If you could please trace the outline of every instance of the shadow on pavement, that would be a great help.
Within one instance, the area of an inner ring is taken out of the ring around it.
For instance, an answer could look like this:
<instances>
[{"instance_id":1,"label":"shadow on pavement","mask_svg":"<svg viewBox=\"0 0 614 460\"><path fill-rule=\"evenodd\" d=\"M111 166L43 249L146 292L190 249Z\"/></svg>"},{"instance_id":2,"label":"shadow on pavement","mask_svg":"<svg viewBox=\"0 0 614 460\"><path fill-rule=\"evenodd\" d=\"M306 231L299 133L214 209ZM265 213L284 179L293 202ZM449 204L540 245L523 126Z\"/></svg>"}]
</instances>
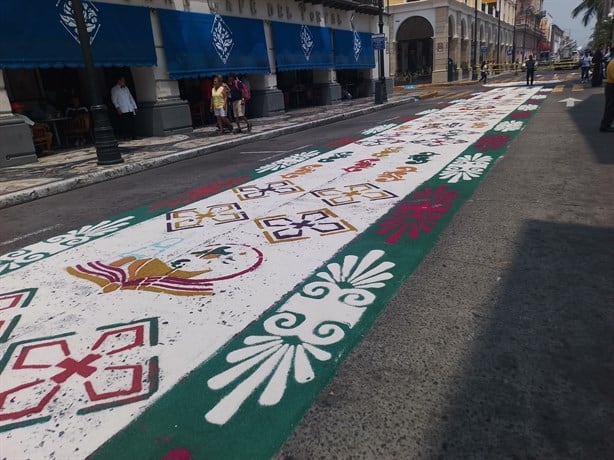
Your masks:
<instances>
[{"instance_id":1,"label":"shadow on pavement","mask_svg":"<svg viewBox=\"0 0 614 460\"><path fill-rule=\"evenodd\" d=\"M450 401L447 416L434 434L433 445L441 445L440 458L519 459L600 459L611 458L614 451L614 285L614 258L611 250L614 246L614 229L528 221L515 258L489 318L482 318L487 324L483 333L477 337L459 386Z\"/></svg>"},{"instance_id":2,"label":"shadow on pavement","mask_svg":"<svg viewBox=\"0 0 614 460\"><path fill-rule=\"evenodd\" d=\"M603 133L598 130L603 113L605 100L603 93L591 95L580 104L568 110L571 117L579 128L580 133L584 136L588 144L599 163L606 164L614 164L614 133Z\"/></svg>"}]
</instances>

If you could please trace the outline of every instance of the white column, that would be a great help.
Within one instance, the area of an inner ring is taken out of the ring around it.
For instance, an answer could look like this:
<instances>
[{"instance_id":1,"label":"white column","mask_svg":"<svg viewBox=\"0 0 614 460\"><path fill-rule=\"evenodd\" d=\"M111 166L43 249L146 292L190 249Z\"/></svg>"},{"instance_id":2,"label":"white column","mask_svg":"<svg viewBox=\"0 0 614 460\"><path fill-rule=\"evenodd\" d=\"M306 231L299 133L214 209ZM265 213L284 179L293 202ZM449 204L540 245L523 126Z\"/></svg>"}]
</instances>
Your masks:
<instances>
[{"instance_id":1,"label":"white column","mask_svg":"<svg viewBox=\"0 0 614 460\"><path fill-rule=\"evenodd\" d=\"M0 68L0 116L5 116L11 114L12 112L10 103L6 89L3 71Z\"/></svg>"}]
</instances>

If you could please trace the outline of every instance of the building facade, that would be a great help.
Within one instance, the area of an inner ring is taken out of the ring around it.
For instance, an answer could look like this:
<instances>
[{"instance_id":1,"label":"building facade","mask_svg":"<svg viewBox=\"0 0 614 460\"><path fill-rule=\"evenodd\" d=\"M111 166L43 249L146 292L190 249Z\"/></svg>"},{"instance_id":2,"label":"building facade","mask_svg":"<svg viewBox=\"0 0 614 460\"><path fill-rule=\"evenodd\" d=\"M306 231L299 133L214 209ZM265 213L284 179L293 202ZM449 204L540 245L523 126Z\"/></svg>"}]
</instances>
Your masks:
<instances>
[{"instance_id":1,"label":"building facade","mask_svg":"<svg viewBox=\"0 0 614 460\"><path fill-rule=\"evenodd\" d=\"M504 63L512 62L512 55L514 36L514 0L390 0L390 12L393 17L390 33L391 46L390 65L391 72L397 83L430 81L439 83L457 79L470 78L472 62L478 65L481 61Z\"/></svg>"},{"instance_id":2,"label":"building facade","mask_svg":"<svg viewBox=\"0 0 614 460\"><path fill-rule=\"evenodd\" d=\"M525 61L531 55L535 57L539 56L539 52L543 50L548 50L549 46L544 47L544 43L549 39L544 34L541 27L542 21L546 14L543 8L543 0L518 0L517 4L516 15L517 59L521 62Z\"/></svg>"},{"instance_id":3,"label":"building facade","mask_svg":"<svg viewBox=\"0 0 614 460\"><path fill-rule=\"evenodd\" d=\"M249 107L252 116L267 116L293 107L332 104L348 93L355 97L371 95L378 73L371 35L378 32L379 9L370 2L349 0L323 0L311 3L292 0L83 0L93 54L101 90L110 106L110 89L120 76L124 76L138 103L137 131L140 136L165 135L191 131L193 126L192 113L195 105L204 103L203 82L214 75L235 72L249 83L252 95ZM36 159L31 130L16 111L42 122L59 118L71 97L78 96L84 105L88 105L89 97L79 41L70 0L3 0L0 5L0 166L18 164Z\"/></svg>"}]
</instances>

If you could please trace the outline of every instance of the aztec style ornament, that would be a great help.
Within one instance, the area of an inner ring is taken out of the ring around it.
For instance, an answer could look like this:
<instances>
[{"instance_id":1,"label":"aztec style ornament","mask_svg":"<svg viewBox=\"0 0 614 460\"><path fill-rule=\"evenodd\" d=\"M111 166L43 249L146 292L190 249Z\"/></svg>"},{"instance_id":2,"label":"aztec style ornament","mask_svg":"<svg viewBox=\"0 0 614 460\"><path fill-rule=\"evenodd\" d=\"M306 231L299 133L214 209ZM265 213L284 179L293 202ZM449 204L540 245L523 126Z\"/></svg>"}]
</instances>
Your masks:
<instances>
[{"instance_id":1,"label":"aztec style ornament","mask_svg":"<svg viewBox=\"0 0 614 460\"><path fill-rule=\"evenodd\" d=\"M66 268L71 275L93 282L102 288L102 292L107 293L119 290L134 290L156 292L182 296L198 296L213 295L213 282L231 279L252 271L261 265L264 256L258 249L245 245L227 244L229 245L210 245L184 255L167 263L157 258L138 259L133 256L125 257L109 264L98 261Z\"/></svg>"},{"instance_id":2,"label":"aztec style ornament","mask_svg":"<svg viewBox=\"0 0 614 460\"><path fill-rule=\"evenodd\" d=\"M157 318L151 318L133 322L100 327L97 339L85 350L76 332L43 338L24 340L11 344L0 361L0 432L51 421L56 417L62 418L66 411L81 415L132 403L149 398L158 389L158 360L149 349L157 344ZM80 394L79 398L74 397L74 392Z\"/></svg>"},{"instance_id":3,"label":"aztec style ornament","mask_svg":"<svg viewBox=\"0 0 614 460\"><path fill-rule=\"evenodd\" d=\"M232 365L229 369L209 379L207 383L210 389L219 390L238 382L230 392L204 416L212 424L223 425L236 413L249 396L265 385L257 402L265 407L279 404L291 379L302 385L316 378L313 361L329 361L333 356L325 348L344 340L347 330L356 327L366 309L377 299L372 290L383 288L393 276L390 271L396 264L380 260L385 254L380 250L372 250L362 258L355 255L346 255L342 264L332 263L326 266L326 270L316 273L317 280L304 286L301 293L292 295L285 304L264 321L264 330L269 335L249 336L242 342L245 346L229 353L226 357L227 362Z\"/></svg>"},{"instance_id":4,"label":"aztec style ornament","mask_svg":"<svg viewBox=\"0 0 614 460\"><path fill-rule=\"evenodd\" d=\"M348 232L355 232L358 230L345 220L341 219L334 213L327 209L319 209L317 210L303 212L299 214L299 220L295 220L285 215L278 215L255 219L257 226L262 229L265 237L272 244L276 243L293 242L310 238L307 234L308 231L321 236L326 236L335 235Z\"/></svg>"},{"instance_id":5,"label":"aztec style ornament","mask_svg":"<svg viewBox=\"0 0 614 460\"><path fill-rule=\"evenodd\" d=\"M474 154L464 155L456 159L443 170L438 176L443 180L448 180L448 183L456 183L461 180L468 181L481 176L492 160L492 157L481 153L476 153Z\"/></svg>"},{"instance_id":6,"label":"aztec style ornament","mask_svg":"<svg viewBox=\"0 0 614 460\"><path fill-rule=\"evenodd\" d=\"M196 208L179 210L167 213L167 231L171 232L188 229L204 227L206 221L211 220L217 225L248 220L247 214L242 210L238 203L223 204L207 206L206 211L201 212Z\"/></svg>"}]
</instances>

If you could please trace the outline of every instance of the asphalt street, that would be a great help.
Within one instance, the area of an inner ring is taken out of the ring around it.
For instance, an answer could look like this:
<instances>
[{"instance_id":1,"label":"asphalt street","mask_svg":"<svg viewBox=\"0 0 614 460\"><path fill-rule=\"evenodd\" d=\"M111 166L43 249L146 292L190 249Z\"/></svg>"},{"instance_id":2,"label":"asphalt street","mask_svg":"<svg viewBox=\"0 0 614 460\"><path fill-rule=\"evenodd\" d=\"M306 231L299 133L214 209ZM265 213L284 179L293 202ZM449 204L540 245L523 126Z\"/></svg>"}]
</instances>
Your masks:
<instances>
[{"instance_id":1,"label":"asphalt street","mask_svg":"<svg viewBox=\"0 0 614 460\"><path fill-rule=\"evenodd\" d=\"M581 94L569 91L551 96L442 235L435 248L402 288L362 343L344 363L332 384L320 397L278 456L287 459L339 458L492 459L609 459L614 451L614 310L614 192L613 188L614 140L596 131L603 108L602 90L592 89L583 94L584 102L568 109L560 100Z\"/></svg>"},{"instance_id":2,"label":"asphalt street","mask_svg":"<svg viewBox=\"0 0 614 460\"><path fill-rule=\"evenodd\" d=\"M609 459L614 451L614 313L614 191L611 187L614 163L614 135L596 131L603 107L602 89L589 89L579 92L570 87L550 95L440 235L435 247L401 285L392 301L339 368L336 376L320 395L278 454L279 459L349 458L372 459ZM465 97L471 89L466 87L431 101L422 101L267 141L261 141L0 210L0 255L144 205L182 195L188 190L228 178L298 152L348 141L361 131L433 108L445 107L461 91ZM580 99L573 108L560 101L570 97Z\"/></svg>"},{"instance_id":3,"label":"asphalt street","mask_svg":"<svg viewBox=\"0 0 614 460\"><path fill-rule=\"evenodd\" d=\"M270 140L260 141L159 168L101 183L5 209L0 210L0 253L7 252L89 223L107 218L142 205L179 195L190 189L230 177L241 171L248 170L277 160L293 153L324 145L334 141L355 135L362 130L398 117L410 115L432 107L440 102L431 102L425 100L333 124L325 127L306 130L295 134L283 136Z\"/></svg>"}]
</instances>

